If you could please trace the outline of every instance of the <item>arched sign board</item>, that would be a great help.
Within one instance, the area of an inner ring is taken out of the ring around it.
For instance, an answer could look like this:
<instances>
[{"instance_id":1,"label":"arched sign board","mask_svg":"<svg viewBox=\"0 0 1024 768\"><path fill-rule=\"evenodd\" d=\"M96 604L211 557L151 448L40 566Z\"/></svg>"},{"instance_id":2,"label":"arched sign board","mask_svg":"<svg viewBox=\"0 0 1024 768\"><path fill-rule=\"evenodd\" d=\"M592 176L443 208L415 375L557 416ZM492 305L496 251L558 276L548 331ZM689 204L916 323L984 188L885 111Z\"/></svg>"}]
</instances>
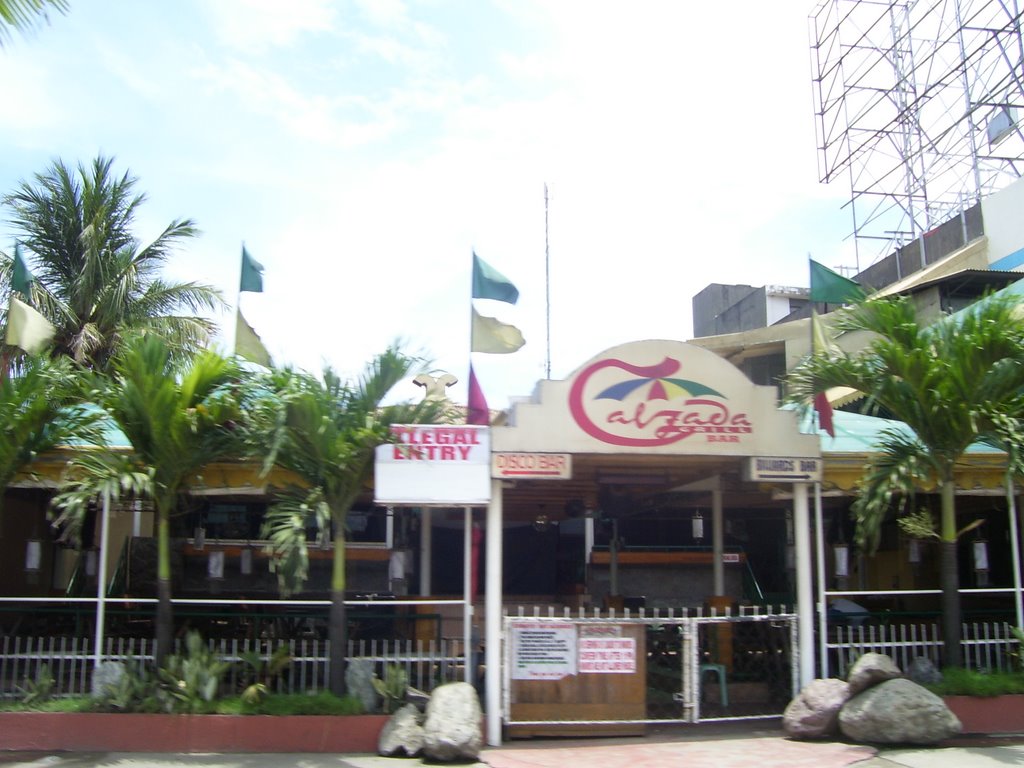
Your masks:
<instances>
[{"instance_id":1,"label":"arched sign board","mask_svg":"<svg viewBox=\"0 0 1024 768\"><path fill-rule=\"evenodd\" d=\"M495 452L581 453L820 458L819 437L798 433L796 412L779 410L775 387L754 385L737 367L707 349L677 341L647 340L614 347L589 360L564 380L541 380L531 401L517 403L507 426L492 429L492 447Z\"/></svg>"}]
</instances>

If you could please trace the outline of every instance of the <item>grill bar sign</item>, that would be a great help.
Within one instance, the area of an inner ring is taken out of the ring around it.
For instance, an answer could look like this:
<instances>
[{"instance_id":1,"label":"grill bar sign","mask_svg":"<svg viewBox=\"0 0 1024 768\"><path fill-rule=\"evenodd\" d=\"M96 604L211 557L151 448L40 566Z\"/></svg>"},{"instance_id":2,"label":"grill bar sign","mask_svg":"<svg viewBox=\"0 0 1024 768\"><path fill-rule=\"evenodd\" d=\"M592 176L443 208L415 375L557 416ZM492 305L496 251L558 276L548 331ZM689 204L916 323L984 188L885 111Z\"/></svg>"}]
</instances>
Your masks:
<instances>
[{"instance_id":1,"label":"grill bar sign","mask_svg":"<svg viewBox=\"0 0 1024 768\"><path fill-rule=\"evenodd\" d=\"M822 480L823 459L819 458L767 457L750 457L745 467L744 479L748 481L803 482L813 482Z\"/></svg>"},{"instance_id":2,"label":"grill bar sign","mask_svg":"<svg viewBox=\"0 0 1024 768\"><path fill-rule=\"evenodd\" d=\"M572 479L572 455L565 453L541 453L497 452L492 454L491 473L493 478L513 479L517 478L532 479Z\"/></svg>"}]
</instances>

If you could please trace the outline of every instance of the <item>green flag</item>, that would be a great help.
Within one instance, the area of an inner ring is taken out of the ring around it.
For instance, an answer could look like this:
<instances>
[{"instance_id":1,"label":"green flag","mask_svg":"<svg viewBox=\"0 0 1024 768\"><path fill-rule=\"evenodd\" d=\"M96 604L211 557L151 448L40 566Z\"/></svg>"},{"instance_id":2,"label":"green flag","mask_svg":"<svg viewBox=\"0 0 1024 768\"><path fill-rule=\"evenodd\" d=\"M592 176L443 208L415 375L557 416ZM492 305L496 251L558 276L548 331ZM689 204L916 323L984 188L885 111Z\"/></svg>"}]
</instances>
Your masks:
<instances>
[{"instance_id":1,"label":"green flag","mask_svg":"<svg viewBox=\"0 0 1024 768\"><path fill-rule=\"evenodd\" d=\"M472 298L492 299L514 304L518 301L519 291L511 281L481 259L473 252Z\"/></svg>"},{"instance_id":2,"label":"green flag","mask_svg":"<svg viewBox=\"0 0 1024 768\"><path fill-rule=\"evenodd\" d=\"M495 318L480 315L474 308L472 312L472 320L471 351L496 354L508 354L516 351L526 343L520 330L512 325L501 322Z\"/></svg>"},{"instance_id":3,"label":"green flag","mask_svg":"<svg viewBox=\"0 0 1024 768\"><path fill-rule=\"evenodd\" d=\"M865 293L859 284L810 259L810 298L812 302L818 302L836 304L841 304L859 301L865 297Z\"/></svg>"},{"instance_id":4,"label":"green flag","mask_svg":"<svg viewBox=\"0 0 1024 768\"><path fill-rule=\"evenodd\" d=\"M12 295L9 306L6 339L6 344L19 347L29 354L35 354L42 350L55 336L56 329L43 315L16 297Z\"/></svg>"},{"instance_id":5,"label":"green flag","mask_svg":"<svg viewBox=\"0 0 1024 768\"><path fill-rule=\"evenodd\" d=\"M11 283L12 292L21 293L26 299L30 298L30 284L34 281L34 277L28 269L21 254L20 245L16 243L15 247L12 270Z\"/></svg>"},{"instance_id":6,"label":"green flag","mask_svg":"<svg viewBox=\"0 0 1024 768\"><path fill-rule=\"evenodd\" d=\"M236 329L235 352L238 356L262 366L270 368L272 364L270 355L260 338L241 314L240 310L236 310Z\"/></svg>"},{"instance_id":7,"label":"green flag","mask_svg":"<svg viewBox=\"0 0 1024 768\"><path fill-rule=\"evenodd\" d=\"M248 253L243 244L242 253L242 260L239 292L263 292L263 282L262 280L263 266L253 259Z\"/></svg>"}]
</instances>

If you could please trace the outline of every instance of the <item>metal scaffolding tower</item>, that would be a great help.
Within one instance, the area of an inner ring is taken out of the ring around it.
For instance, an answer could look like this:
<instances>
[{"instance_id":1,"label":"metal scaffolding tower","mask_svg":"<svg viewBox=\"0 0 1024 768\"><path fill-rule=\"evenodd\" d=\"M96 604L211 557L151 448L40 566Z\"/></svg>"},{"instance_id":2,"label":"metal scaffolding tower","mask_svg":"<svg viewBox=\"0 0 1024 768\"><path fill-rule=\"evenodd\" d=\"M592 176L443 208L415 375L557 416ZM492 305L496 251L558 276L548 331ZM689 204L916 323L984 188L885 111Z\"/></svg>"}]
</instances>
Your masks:
<instances>
[{"instance_id":1,"label":"metal scaffolding tower","mask_svg":"<svg viewBox=\"0 0 1024 768\"><path fill-rule=\"evenodd\" d=\"M1024 169L1024 54L1020 0L821 0L810 17L811 45L820 180L827 184L846 177L850 186L850 207L859 269L920 236L1021 176Z\"/></svg>"}]
</instances>

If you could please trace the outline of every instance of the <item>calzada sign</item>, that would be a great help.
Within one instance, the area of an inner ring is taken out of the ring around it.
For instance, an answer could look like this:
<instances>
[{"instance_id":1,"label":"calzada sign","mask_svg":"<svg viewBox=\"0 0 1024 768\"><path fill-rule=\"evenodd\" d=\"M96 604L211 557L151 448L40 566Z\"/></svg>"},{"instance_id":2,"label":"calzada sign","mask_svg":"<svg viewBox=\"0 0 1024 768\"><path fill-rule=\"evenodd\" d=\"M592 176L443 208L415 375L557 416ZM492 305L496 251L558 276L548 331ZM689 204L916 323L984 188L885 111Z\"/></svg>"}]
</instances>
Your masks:
<instances>
[{"instance_id":1,"label":"calzada sign","mask_svg":"<svg viewBox=\"0 0 1024 768\"><path fill-rule=\"evenodd\" d=\"M375 502L383 504L438 505L484 505L490 502L490 428L485 426L455 425L395 425L391 427L394 442L378 446L375 457Z\"/></svg>"}]
</instances>

